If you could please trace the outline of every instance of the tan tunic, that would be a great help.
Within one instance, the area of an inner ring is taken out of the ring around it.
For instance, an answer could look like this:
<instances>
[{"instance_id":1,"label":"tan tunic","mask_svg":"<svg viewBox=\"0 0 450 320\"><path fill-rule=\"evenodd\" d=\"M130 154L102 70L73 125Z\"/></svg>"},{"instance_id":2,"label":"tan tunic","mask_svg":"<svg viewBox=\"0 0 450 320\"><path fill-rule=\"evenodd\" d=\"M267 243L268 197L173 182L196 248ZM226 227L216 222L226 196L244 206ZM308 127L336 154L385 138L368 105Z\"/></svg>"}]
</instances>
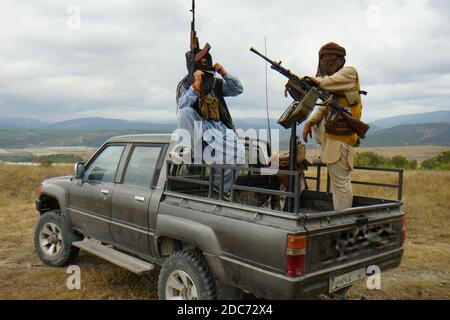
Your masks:
<instances>
[{"instance_id":1,"label":"tan tunic","mask_svg":"<svg viewBox=\"0 0 450 320\"><path fill-rule=\"evenodd\" d=\"M317 126L314 129L316 140L320 145L320 152L322 161L327 164L334 164L341 158L341 149L345 143L327 138L324 132L324 126L322 121L326 115L328 109L324 106L317 106L309 118L309 121ZM332 76L320 77L311 77L318 82L320 87L332 93L342 93L358 89L358 75L356 69L352 67L345 67ZM352 146L345 144L344 148L349 150L345 152L347 156L347 161L350 168L353 169L354 148Z\"/></svg>"},{"instance_id":2,"label":"tan tunic","mask_svg":"<svg viewBox=\"0 0 450 320\"><path fill-rule=\"evenodd\" d=\"M353 168L354 148L350 145L341 141L328 138L325 132L324 119L327 113L327 107L318 106L310 116L309 121L316 125L313 127L314 137L320 145L320 152L322 160L327 165L331 183L331 191L333 195L333 205L335 210L341 210L352 207L353 197L351 178L351 172ZM335 74L331 76L313 78L319 83L320 87L332 93L343 93L347 91L358 90L358 75L356 70L352 67L345 67Z\"/></svg>"}]
</instances>

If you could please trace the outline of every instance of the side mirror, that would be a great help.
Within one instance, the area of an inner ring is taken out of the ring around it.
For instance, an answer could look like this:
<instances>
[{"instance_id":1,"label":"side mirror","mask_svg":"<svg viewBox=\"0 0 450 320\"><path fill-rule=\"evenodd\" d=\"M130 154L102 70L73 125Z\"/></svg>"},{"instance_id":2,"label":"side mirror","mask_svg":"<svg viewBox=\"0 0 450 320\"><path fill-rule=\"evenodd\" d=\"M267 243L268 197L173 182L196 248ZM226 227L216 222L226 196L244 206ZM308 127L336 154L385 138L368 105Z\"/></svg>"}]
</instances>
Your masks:
<instances>
[{"instance_id":1,"label":"side mirror","mask_svg":"<svg viewBox=\"0 0 450 320\"><path fill-rule=\"evenodd\" d=\"M83 177L85 170L84 163L76 163L74 166L74 178L77 179L81 179Z\"/></svg>"}]
</instances>

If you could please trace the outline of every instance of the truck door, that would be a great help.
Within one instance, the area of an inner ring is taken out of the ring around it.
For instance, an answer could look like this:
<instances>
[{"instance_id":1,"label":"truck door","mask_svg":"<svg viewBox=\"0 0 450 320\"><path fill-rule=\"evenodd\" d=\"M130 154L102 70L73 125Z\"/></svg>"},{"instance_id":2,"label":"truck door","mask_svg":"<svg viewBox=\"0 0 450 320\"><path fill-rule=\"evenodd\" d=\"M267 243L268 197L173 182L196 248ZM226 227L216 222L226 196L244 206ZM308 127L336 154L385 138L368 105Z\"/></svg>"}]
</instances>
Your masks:
<instances>
[{"instance_id":1,"label":"truck door","mask_svg":"<svg viewBox=\"0 0 450 320\"><path fill-rule=\"evenodd\" d=\"M100 240L111 241L110 224L110 220L111 198L114 187L114 183L118 165L125 147L125 145L115 145L108 145L100 151L92 161L87 166L84 174L82 178L78 180L74 180L70 189L69 200L69 205L70 215L75 228L80 229L84 233Z\"/></svg>"},{"instance_id":2,"label":"truck door","mask_svg":"<svg viewBox=\"0 0 450 320\"><path fill-rule=\"evenodd\" d=\"M149 247L149 243L153 238L153 232L149 228L149 206L155 185L155 181L159 174L162 145L152 144L145 145L134 145L132 150L124 172L122 182L117 184L113 192L111 214L111 229L114 243L139 255L152 255Z\"/></svg>"}]
</instances>

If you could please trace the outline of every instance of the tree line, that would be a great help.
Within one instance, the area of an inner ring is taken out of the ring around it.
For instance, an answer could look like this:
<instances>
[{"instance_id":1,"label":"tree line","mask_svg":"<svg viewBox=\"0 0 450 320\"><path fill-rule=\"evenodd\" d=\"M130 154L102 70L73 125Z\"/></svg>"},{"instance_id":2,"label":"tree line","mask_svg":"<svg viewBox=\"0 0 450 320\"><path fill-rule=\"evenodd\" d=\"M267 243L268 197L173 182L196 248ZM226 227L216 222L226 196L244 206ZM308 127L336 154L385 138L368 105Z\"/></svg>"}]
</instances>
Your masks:
<instances>
[{"instance_id":1,"label":"tree line","mask_svg":"<svg viewBox=\"0 0 450 320\"><path fill-rule=\"evenodd\" d=\"M405 157L401 155L397 155L393 157L388 157L382 156L374 152L369 151L358 153L355 158L355 166L371 167L378 168L394 168L416 170L414 169L431 170L450 170L450 151L446 151L442 152L436 156L426 160L419 164L418 164L417 160L409 160ZM51 155L42 156L24 155L4 155L0 156L0 162L24 162L39 163L43 166L50 166L54 163L70 163L83 162L83 157L79 155L69 154L55 154Z\"/></svg>"},{"instance_id":2,"label":"tree line","mask_svg":"<svg viewBox=\"0 0 450 320\"><path fill-rule=\"evenodd\" d=\"M368 151L370 152L362 152L357 154L355 158L355 166L371 167L378 168L388 168L409 169L413 170L417 169L428 170L450 170L450 151L445 151L436 156L426 160L419 164L418 164L417 160L409 160L405 157L401 155L397 155L393 157L388 157L382 156L374 152Z\"/></svg>"}]
</instances>

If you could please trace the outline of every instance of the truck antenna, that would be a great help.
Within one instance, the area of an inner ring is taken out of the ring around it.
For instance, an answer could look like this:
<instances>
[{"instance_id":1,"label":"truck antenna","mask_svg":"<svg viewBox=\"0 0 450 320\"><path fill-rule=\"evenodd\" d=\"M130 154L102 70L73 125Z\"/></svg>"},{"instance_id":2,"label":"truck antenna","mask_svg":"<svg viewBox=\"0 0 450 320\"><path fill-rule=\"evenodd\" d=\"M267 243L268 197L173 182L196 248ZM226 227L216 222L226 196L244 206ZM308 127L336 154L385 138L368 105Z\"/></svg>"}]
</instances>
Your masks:
<instances>
[{"instance_id":1,"label":"truck antenna","mask_svg":"<svg viewBox=\"0 0 450 320\"><path fill-rule=\"evenodd\" d=\"M268 76L267 61L265 64L265 92L266 108L267 116L268 136L267 147L268 155L270 158L272 152L271 147L272 140L271 129L269 113L269 108L268 89ZM267 40L265 36L264 40L265 46L265 54L267 57Z\"/></svg>"}]
</instances>

